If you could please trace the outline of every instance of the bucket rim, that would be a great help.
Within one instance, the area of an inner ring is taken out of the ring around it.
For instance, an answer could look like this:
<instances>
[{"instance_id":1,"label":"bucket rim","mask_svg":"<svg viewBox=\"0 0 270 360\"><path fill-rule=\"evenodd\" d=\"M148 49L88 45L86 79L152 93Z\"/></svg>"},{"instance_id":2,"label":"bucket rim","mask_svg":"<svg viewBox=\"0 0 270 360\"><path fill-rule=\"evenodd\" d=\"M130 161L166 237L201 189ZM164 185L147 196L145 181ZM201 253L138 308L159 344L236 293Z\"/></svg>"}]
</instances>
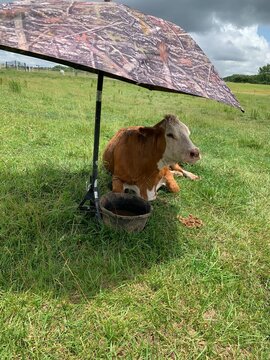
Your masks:
<instances>
[{"instance_id":1,"label":"bucket rim","mask_svg":"<svg viewBox=\"0 0 270 360\"><path fill-rule=\"evenodd\" d=\"M151 204L146 200L134 194L122 193L116 193L111 191L101 196L100 200L99 205L101 212L110 216L114 218L123 218L127 220L141 219L148 218L151 214L153 209ZM142 201L140 202L145 205L149 206L149 210L147 213L139 215L130 216L120 215L116 214L109 210L105 208L102 204L102 202L105 198L109 196L112 195L119 198L121 197L132 200L135 196L136 200Z\"/></svg>"}]
</instances>

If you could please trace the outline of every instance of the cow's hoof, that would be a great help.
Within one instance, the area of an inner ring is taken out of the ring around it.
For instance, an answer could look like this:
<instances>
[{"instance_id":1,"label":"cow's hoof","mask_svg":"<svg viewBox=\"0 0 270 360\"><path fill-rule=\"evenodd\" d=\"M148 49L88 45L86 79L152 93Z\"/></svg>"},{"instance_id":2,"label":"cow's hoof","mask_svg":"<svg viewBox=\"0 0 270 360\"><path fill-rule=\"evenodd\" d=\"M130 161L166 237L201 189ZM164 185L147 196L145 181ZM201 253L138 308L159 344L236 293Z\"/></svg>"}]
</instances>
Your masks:
<instances>
[{"instance_id":1,"label":"cow's hoof","mask_svg":"<svg viewBox=\"0 0 270 360\"><path fill-rule=\"evenodd\" d=\"M192 173L185 170L184 169L183 173L185 177L189 179L194 181L195 180L199 180L200 178L200 177Z\"/></svg>"},{"instance_id":2,"label":"cow's hoof","mask_svg":"<svg viewBox=\"0 0 270 360\"><path fill-rule=\"evenodd\" d=\"M189 179L193 181L201 179L200 178L200 177L194 174L190 174L193 176L188 177Z\"/></svg>"}]
</instances>

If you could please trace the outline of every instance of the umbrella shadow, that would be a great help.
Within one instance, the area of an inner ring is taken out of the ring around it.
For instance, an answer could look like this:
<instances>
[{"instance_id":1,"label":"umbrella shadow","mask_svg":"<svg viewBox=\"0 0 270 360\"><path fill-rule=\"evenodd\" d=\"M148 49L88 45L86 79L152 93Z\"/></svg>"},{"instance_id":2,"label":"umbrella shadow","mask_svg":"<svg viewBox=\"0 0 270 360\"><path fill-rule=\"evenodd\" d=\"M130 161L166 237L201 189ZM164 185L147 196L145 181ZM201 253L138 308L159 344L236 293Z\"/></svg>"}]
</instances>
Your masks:
<instances>
[{"instance_id":1,"label":"umbrella shadow","mask_svg":"<svg viewBox=\"0 0 270 360\"><path fill-rule=\"evenodd\" d=\"M129 234L123 231L117 231L107 228L104 224L98 225L96 221L85 214L78 211L77 207L85 192L84 183L88 176L86 172L80 170L72 172L47 165L25 173L11 173L7 171L0 173L0 181L4 190L3 212L0 236L2 250L0 256L3 271L0 280L2 288L17 291L49 292L58 297L68 297L73 302L91 298L102 289L109 289L117 287L125 282L134 280L138 274L142 274L156 264L166 262L175 257L180 257L185 252L187 239L179 239L179 226L175 220L178 208L173 199L174 195L163 192L153 204L153 214L143 232ZM104 172L101 176L103 192L110 189L103 185L109 182Z\"/></svg>"}]
</instances>

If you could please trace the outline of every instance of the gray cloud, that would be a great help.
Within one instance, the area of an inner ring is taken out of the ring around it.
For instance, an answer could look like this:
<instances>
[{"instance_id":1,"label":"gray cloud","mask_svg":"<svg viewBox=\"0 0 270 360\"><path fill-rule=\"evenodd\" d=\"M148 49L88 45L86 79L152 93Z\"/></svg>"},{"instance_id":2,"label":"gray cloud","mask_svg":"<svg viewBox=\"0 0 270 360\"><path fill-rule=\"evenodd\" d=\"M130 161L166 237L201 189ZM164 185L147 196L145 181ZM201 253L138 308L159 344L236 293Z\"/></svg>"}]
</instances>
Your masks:
<instances>
[{"instance_id":1,"label":"gray cloud","mask_svg":"<svg viewBox=\"0 0 270 360\"><path fill-rule=\"evenodd\" d=\"M224 23L229 23L240 27L249 26L257 24L266 25L270 25L270 0L115 0L115 2L122 3L146 13L164 18L177 24L185 30L189 32L206 32L218 26L214 20L217 19ZM43 0L21 0L21 2L37 2ZM0 0L0 3L10 2L14 2L14 0ZM102 2L100 0L95 1Z\"/></svg>"},{"instance_id":2,"label":"gray cloud","mask_svg":"<svg viewBox=\"0 0 270 360\"><path fill-rule=\"evenodd\" d=\"M230 23L240 27L253 25L259 23L263 25L270 25L270 0L166 0L122 0L127 5L136 8L146 13L165 18L177 24L189 32L204 32L215 27L216 25L213 19L217 18L222 22Z\"/></svg>"}]
</instances>

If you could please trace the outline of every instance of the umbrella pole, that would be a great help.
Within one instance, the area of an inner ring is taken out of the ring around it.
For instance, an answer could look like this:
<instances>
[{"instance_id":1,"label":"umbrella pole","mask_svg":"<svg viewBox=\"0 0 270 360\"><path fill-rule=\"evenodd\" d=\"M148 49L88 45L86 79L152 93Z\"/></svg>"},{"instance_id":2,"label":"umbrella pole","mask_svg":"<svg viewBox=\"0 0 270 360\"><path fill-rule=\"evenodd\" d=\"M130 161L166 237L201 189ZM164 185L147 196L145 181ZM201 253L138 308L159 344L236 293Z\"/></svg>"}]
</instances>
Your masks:
<instances>
[{"instance_id":1,"label":"umbrella pole","mask_svg":"<svg viewBox=\"0 0 270 360\"><path fill-rule=\"evenodd\" d=\"M94 213L99 221L101 220L99 205L98 177L98 157L99 149L100 129L100 125L101 111L102 101L103 79L104 75L102 71L99 71L98 74L97 87L96 104L95 121L94 140L93 161L92 176L90 176L90 181L87 193L84 197L79 206L79 209L92 213ZM90 202L90 205L85 205L86 200Z\"/></svg>"}]
</instances>

